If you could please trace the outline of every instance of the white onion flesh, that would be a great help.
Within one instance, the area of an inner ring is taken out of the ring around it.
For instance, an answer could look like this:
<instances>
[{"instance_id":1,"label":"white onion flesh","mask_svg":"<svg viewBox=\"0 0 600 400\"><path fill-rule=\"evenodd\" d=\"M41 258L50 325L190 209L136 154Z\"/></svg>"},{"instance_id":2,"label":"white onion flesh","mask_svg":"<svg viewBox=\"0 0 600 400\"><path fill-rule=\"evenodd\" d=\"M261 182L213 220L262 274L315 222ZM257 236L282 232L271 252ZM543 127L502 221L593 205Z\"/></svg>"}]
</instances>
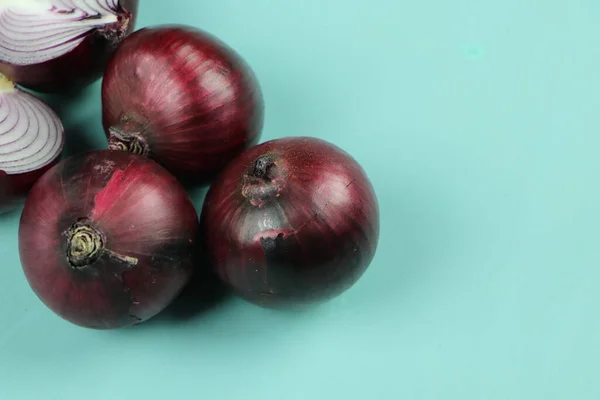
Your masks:
<instances>
[{"instance_id":1,"label":"white onion flesh","mask_svg":"<svg viewBox=\"0 0 600 400\"><path fill-rule=\"evenodd\" d=\"M9 174L19 174L33 171L42 168L57 158L62 151L64 144L64 128L58 116L49 106L34 96L15 87L13 83L0 75L0 170Z\"/></svg>"},{"instance_id":2,"label":"white onion flesh","mask_svg":"<svg viewBox=\"0 0 600 400\"><path fill-rule=\"evenodd\" d=\"M73 50L91 33L97 29L117 22L117 11L119 7L119 0L0 0L0 61L21 66L41 63L61 56Z\"/></svg>"}]
</instances>

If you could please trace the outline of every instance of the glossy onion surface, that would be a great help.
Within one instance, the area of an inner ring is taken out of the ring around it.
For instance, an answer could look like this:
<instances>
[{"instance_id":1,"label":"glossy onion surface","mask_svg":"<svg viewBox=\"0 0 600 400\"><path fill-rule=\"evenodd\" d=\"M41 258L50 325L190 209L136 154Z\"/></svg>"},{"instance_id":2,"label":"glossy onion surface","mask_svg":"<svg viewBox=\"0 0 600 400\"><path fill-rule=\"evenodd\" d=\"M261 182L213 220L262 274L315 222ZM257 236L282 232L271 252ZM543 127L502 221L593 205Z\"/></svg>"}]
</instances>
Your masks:
<instances>
[{"instance_id":1,"label":"glossy onion surface","mask_svg":"<svg viewBox=\"0 0 600 400\"><path fill-rule=\"evenodd\" d=\"M100 329L118 328L136 324L157 314L173 300L190 278L196 260L198 225L197 214L183 187L170 173L149 159L129 153L103 150L69 158L56 165L37 181L26 201L19 228L19 251L24 272L33 290L50 309L68 321L81 326Z\"/></svg>"},{"instance_id":2,"label":"glossy onion surface","mask_svg":"<svg viewBox=\"0 0 600 400\"><path fill-rule=\"evenodd\" d=\"M0 74L0 214L14 210L24 199L35 181L60 160L65 141L65 136L63 124L57 115L47 104L31 94L19 89L16 85Z\"/></svg>"},{"instance_id":3,"label":"glossy onion surface","mask_svg":"<svg viewBox=\"0 0 600 400\"><path fill-rule=\"evenodd\" d=\"M0 72L22 86L45 92L53 92L66 91L84 86L100 78L110 56L120 41L134 30L139 0L0 0Z\"/></svg>"},{"instance_id":4,"label":"glossy onion surface","mask_svg":"<svg viewBox=\"0 0 600 400\"><path fill-rule=\"evenodd\" d=\"M258 141L263 125L263 101L259 86L253 73L241 57L213 36L191 27L183 26L160 26L138 30L124 40L107 67L102 86L103 124L111 148L129 151L153 158L179 178L188 181L205 182L212 179L231 159Z\"/></svg>"},{"instance_id":5,"label":"glossy onion surface","mask_svg":"<svg viewBox=\"0 0 600 400\"><path fill-rule=\"evenodd\" d=\"M207 195L201 217L201 228L204 248L216 273L241 296L250 301L268 307L295 306L321 302L333 298L348 289L362 276L375 254L379 233L379 213L377 199L371 184L362 168L351 156L332 144L316 138L292 137L269 141L249 149L231 163L212 185Z\"/></svg>"}]
</instances>

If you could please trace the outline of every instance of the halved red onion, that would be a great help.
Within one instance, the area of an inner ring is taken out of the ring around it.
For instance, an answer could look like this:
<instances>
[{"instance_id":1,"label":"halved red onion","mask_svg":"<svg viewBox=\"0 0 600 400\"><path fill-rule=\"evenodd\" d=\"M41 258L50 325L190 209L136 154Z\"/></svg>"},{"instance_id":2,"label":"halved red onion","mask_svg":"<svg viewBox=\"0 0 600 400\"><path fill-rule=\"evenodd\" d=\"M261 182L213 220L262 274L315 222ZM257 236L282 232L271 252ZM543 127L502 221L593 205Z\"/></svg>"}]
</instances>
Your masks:
<instances>
[{"instance_id":1,"label":"halved red onion","mask_svg":"<svg viewBox=\"0 0 600 400\"><path fill-rule=\"evenodd\" d=\"M12 82L0 74L0 213L8 211L26 196L32 186L42 174L59 160L62 153L65 139L64 128L58 116L46 103L31 94L21 90Z\"/></svg>"},{"instance_id":2,"label":"halved red onion","mask_svg":"<svg viewBox=\"0 0 600 400\"><path fill-rule=\"evenodd\" d=\"M117 44L134 29L138 0L0 0L0 72L18 84L40 91L51 92L86 85L96 80L100 77L109 58Z\"/></svg>"}]
</instances>

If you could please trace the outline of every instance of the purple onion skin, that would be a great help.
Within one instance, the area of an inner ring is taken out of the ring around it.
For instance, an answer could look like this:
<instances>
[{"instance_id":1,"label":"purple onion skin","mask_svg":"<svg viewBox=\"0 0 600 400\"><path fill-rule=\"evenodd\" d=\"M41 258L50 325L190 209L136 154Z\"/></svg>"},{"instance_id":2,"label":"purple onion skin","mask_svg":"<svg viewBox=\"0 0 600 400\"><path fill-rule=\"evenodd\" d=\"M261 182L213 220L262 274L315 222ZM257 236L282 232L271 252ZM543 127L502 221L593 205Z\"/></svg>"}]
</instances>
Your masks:
<instances>
[{"instance_id":1,"label":"purple onion skin","mask_svg":"<svg viewBox=\"0 0 600 400\"><path fill-rule=\"evenodd\" d=\"M105 36L98 31L91 35L72 51L57 58L42 63L29 65L16 65L0 62L0 73L4 75L21 86L42 93L68 93L92 84L102 76L109 59L122 39L122 35L110 35ZM123 28L123 22L127 23L125 33L127 35L134 31L138 9L138 0L119 0L122 7L120 15L120 21L113 26L107 27L107 32L116 32Z\"/></svg>"},{"instance_id":2,"label":"purple onion skin","mask_svg":"<svg viewBox=\"0 0 600 400\"><path fill-rule=\"evenodd\" d=\"M244 60L231 49L214 37L195 28L180 26L161 26L141 29L128 36L121 44L108 65L103 79L102 94L103 125L111 148L135 152L154 159L183 181L203 184L212 180L230 160L258 142L262 130L264 106L262 95L255 76Z\"/></svg>"},{"instance_id":3,"label":"purple onion skin","mask_svg":"<svg viewBox=\"0 0 600 400\"><path fill-rule=\"evenodd\" d=\"M40 169L21 174L6 174L4 171L0 170L0 215L13 211L23 203L26 198L29 191L36 181L47 171L60 161L60 154L55 160Z\"/></svg>"},{"instance_id":4,"label":"purple onion skin","mask_svg":"<svg viewBox=\"0 0 600 400\"><path fill-rule=\"evenodd\" d=\"M131 153L101 150L66 159L51 169L37 181L26 200L19 227L19 252L24 273L31 287L44 304L61 317L79 326L98 329L109 329L131 326L151 318L171 303L191 277L197 258L198 216L185 190L177 180L163 168L149 159Z\"/></svg>"},{"instance_id":5,"label":"purple onion skin","mask_svg":"<svg viewBox=\"0 0 600 400\"><path fill-rule=\"evenodd\" d=\"M205 201L201 217L202 244L211 266L220 278L240 296L253 303L270 308L287 308L322 303L339 295L354 285L364 273L374 257L379 237L379 207L372 185L360 165L348 154L333 144L319 139L306 137L288 137L263 143L246 151L229 164L210 188Z\"/></svg>"}]
</instances>

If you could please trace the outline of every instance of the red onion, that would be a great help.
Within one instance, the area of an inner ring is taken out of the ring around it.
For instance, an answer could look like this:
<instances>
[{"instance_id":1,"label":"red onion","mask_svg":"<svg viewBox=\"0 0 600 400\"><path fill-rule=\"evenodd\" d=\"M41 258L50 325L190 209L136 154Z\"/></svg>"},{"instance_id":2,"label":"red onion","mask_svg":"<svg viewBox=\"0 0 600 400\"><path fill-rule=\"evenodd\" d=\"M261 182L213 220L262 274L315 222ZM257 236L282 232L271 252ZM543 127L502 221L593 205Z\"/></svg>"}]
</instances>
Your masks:
<instances>
[{"instance_id":1,"label":"red onion","mask_svg":"<svg viewBox=\"0 0 600 400\"><path fill-rule=\"evenodd\" d=\"M42 302L54 312L72 323L89 328L105 329L124 327L142 322L157 314L172 301L190 279L196 259L198 224L197 214L185 190L173 176L153 161L131 153L101 150L68 158L51 169L37 181L26 200L19 227L19 249L22 266L29 283Z\"/></svg>"},{"instance_id":2,"label":"red onion","mask_svg":"<svg viewBox=\"0 0 600 400\"><path fill-rule=\"evenodd\" d=\"M46 103L30 94L17 88L13 83L0 74L0 213L12 210L27 194L30 188L39 177L59 160L62 153L65 139L63 126L58 116Z\"/></svg>"},{"instance_id":3,"label":"red onion","mask_svg":"<svg viewBox=\"0 0 600 400\"><path fill-rule=\"evenodd\" d=\"M62 91L86 85L100 78L108 60L116 45L134 29L138 5L138 0L0 0L0 72L22 86L41 91L49 92Z\"/></svg>"},{"instance_id":4,"label":"red onion","mask_svg":"<svg viewBox=\"0 0 600 400\"><path fill-rule=\"evenodd\" d=\"M363 274L374 257L379 238L379 216L378 203L370 181L358 163L348 154L332 144L319 139L304 137L291 137L269 141L249 149L229 164L208 191L201 216L201 230L205 249L211 266L224 282L243 298L260 305L271 307L304 305L329 300L353 286Z\"/></svg>"},{"instance_id":5,"label":"red onion","mask_svg":"<svg viewBox=\"0 0 600 400\"><path fill-rule=\"evenodd\" d=\"M102 92L103 122L110 148L124 150L148 156L163 165L180 179L205 182L212 179L230 160L248 147L257 143L263 125L263 100L258 84L253 73L239 55L212 36L194 28L183 26L162 26L142 29L132 34L123 41L109 63L103 79Z\"/></svg>"}]
</instances>

